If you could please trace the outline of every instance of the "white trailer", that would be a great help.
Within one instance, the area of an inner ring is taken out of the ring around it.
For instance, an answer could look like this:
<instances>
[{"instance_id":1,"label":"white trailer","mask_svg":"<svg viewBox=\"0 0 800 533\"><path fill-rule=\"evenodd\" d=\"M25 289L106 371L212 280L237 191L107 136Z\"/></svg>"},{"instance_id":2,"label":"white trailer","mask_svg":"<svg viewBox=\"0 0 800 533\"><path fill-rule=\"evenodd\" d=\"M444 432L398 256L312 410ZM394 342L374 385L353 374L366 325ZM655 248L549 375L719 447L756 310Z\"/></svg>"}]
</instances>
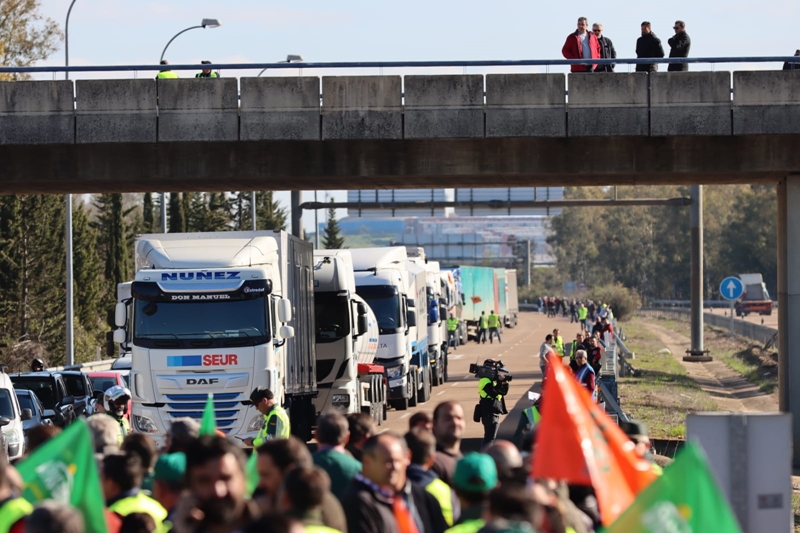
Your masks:
<instances>
[{"instance_id":1,"label":"white trailer","mask_svg":"<svg viewBox=\"0 0 800 533\"><path fill-rule=\"evenodd\" d=\"M213 394L217 428L240 441L257 435L264 418L249 402L249 395L256 386L268 387L289 411L293 434L308 441L316 411L312 400L316 393L312 256L311 244L280 231L236 232L144 235L137 237L135 255L136 272L129 300L117 304L115 342L125 345L131 355L132 429L148 434L162 445L171 420L180 417L201 418L208 394Z\"/></svg>"}]
</instances>

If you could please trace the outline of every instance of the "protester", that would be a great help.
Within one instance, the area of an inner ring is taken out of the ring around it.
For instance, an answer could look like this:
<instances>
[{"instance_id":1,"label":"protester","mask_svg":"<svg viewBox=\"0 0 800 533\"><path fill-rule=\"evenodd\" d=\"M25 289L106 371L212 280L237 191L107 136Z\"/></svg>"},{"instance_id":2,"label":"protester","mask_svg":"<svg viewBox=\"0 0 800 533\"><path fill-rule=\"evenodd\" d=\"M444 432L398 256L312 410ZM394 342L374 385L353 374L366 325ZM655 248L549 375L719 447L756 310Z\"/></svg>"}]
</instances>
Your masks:
<instances>
[{"instance_id":1,"label":"protester","mask_svg":"<svg viewBox=\"0 0 800 533\"><path fill-rule=\"evenodd\" d=\"M155 441L147 435L140 433L131 433L125 438L120 449L124 452L138 456L141 462L143 471L143 476L142 489L152 491L152 483L153 469L158 458L158 451Z\"/></svg>"},{"instance_id":2,"label":"protester","mask_svg":"<svg viewBox=\"0 0 800 533\"><path fill-rule=\"evenodd\" d=\"M258 487L261 494L256 499L263 512L274 512L280 509L279 493L286 477L293 468L310 468L314 466L312 456L305 443L293 436L288 439L276 439L270 440L257 449L257 470L259 478ZM346 533L348 529L346 523L344 511L340 502L329 490L323 498L322 507L322 518L324 525Z\"/></svg>"},{"instance_id":3,"label":"protester","mask_svg":"<svg viewBox=\"0 0 800 533\"><path fill-rule=\"evenodd\" d=\"M394 433L384 432L370 438L364 446L363 471L355 479L342 499L349 528L354 531L366 533L442 533L446 527L440 506L435 497L420 487L407 480L406 471L409 464L409 455L403 439Z\"/></svg>"},{"instance_id":4,"label":"protester","mask_svg":"<svg viewBox=\"0 0 800 533\"><path fill-rule=\"evenodd\" d=\"M664 58L664 53L660 39L652 31L650 22L644 21L641 25L641 32L642 36L638 38L636 48L637 58ZM636 64L636 72L656 72L658 69L658 64Z\"/></svg>"},{"instance_id":5,"label":"protester","mask_svg":"<svg viewBox=\"0 0 800 533\"><path fill-rule=\"evenodd\" d=\"M95 453L103 455L116 452L119 448L119 425L117 421L107 414L95 414L86 419L86 423L91 433L93 444L93 448Z\"/></svg>"},{"instance_id":6,"label":"protester","mask_svg":"<svg viewBox=\"0 0 800 533\"><path fill-rule=\"evenodd\" d=\"M319 444L318 450L312 456L314 464L324 470L329 476L333 494L340 499L356 475L362 468L362 464L347 453L344 447L349 437L349 428L347 420L343 415L334 412L320 415L317 420L316 437Z\"/></svg>"},{"instance_id":7,"label":"protester","mask_svg":"<svg viewBox=\"0 0 800 533\"><path fill-rule=\"evenodd\" d=\"M524 409L521 414L513 437L513 441L521 451L530 451L530 446L524 448L523 443L526 436L534 430L540 419L540 413L537 404L540 399L540 394L530 391L528 391L528 398L531 403L530 407Z\"/></svg>"},{"instance_id":8,"label":"protester","mask_svg":"<svg viewBox=\"0 0 800 533\"><path fill-rule=\"evenodd\" d=\"M35 426L27 431L27 443L25 450L28 455L46 442L60 434L62 430L59 427L51 425L40 425Z\"/></svg>"},{"instance_id":9,"label":"protester","mask_svg":"<svg viewBox=\"0 0 800 533\"><path fill-rule=\"evenodd\" d=\"M497 440L492 445L485 449L484 453L491 457L495 463L498 476L498 481L501 485L508 484L521 484L524 488L529 474L523 470L523 459L518 449L512 442L505 440Z\"/></svg>"},{"instance_id":10,"label":"protester","mask_svg":"<svg viewBox=\"0 0 800 533\"><path fill-rule=\"evenodd\" d=\"M160 70L155 79L178 79L178 74L168 68L163 68L165 69ZM167 60L162 59L160 62L160 65L165 66L169 64Z\"/></svg>"},{"instance_id":11,"label":"protester","mask_svg":"<svg viewBox=\"0 0 800 533\"><path fill-rule=\"evenodd\" d=\"M593 59L601 57L601 51L599 42L596 35L588 31L588 19L585 17L580 17L577 22L577 30L568 36L562 49L562 54L565 59ZM598 65L587 65L573 64L571 67L571 72L592 72ZM554 304L551 312L556 310Z\"/></svg>"},{"instance_id":12,"label":"protester","mask_svg":"<svg viewBox=\"0 0 800 533\"><path fill-rule=\"evenodd\" d=\"M80 512L68 505L51 500L47 500L39 504L25 520L25 533L84 533L84 522L83 517ZM0 531L2 531L2 526L0 526Z\"/></svg>"},{"instance_id":13,"label":"protester","mask_svg":"<svg viewBox=\"0 0 800 533\"><path fill-rule=\"evenodd\" d=\"M457 401L446 401L437 405L433 413L433 433L436 440L436 456L432 469L444 481L453 487L452 480L458 460L463 457L460 449L461 439L465 429L465 420L463 408Z\"/></svg>"},{"instance_id":14,"label":"protester","mask_svg":"<svg viewBox=\"0 0 800 533\"><path fill-rule=\"evenodd\" d=\"M604 336L608 333L609 339L613 341L614 335L614 328L610 321L609 317L607 316L602 319L601 339L606 337Z\"/></svg>"},{"instance_id":15,"label":"protester","mask_svg":"<svg viewBox=\"0 0 800 533\"><path fill-rule=\"evenodd\" d=\"M489 340L492 345L494 336L496 336L498 340L498 343L501 343L500 328L501 324L500 319L496 312L492 309L487 319L487 325L489 332Z\"/></svg>"},{"instance_id":16,"label":"protester","mask_svg":"<svg viewBox=\"0 0 800 533\"><path fill-rule=\"evenodd\" d=\"M249 446L258 447L268 440L279 438L288 438L290 435L290 422L288 414L278 403L272 391L264 387L258 387L251 392L250 401L263 416L264 420L263 425L256 438L249 438L244 440L244 443Z\"/></svg>"},{"instance_id":17,"label":"protester","mask_svg":"<svg viewBox=\"0 0 800 533\"><path fill-rule=\"evenodd\" d=\"M153 479L153 498L160 503L168 513L167 520L170 521L173 519L173 513L181 497L183 489L186 466L186 455L182 452L162 454L155 463Z\"/></svg>"},{"instance_id":18,"label":"protester","mask_svg":"<svg viewBox=\"0 0 800 533\"><path fill-rule=\"evenodd\" d=\"M250 500L245 500L246 486L244 467L246 460L243 450L229 440L215 435L200 436L186 452L186 464L185 483L189 497L184 497L175 509L174 518L175 531L213 531L217 533L232 533L240 530L259 515L258 507Z\"/></svg>"},{"instance_id":19,"label":"protester","mask_svg":"<svg viewBox=\"0 0 800 533\"><path fill-rule=\"evenodd\" d=\"M376 428L374 419L367 413L362 413L352 413L347 416L350 435L348 442L345 447L348 452L352 455L354 459L361 461L363 446L367 439L376 433Z\"/></svg>"},{"instance_id":20,"label":"protester","mask_svg":"<svg viewBox=\"0 0 800 533\"><path fill-rule=\"evenodd\" d=\"M637 421L629 421L621 424L621 427L635 445L635 451L638 456L647 460L651 465L651 470L660 477L663 473L661 466L655 463L653 455L652 445L648 435L647 427L643 422Z\"/></svg>"},{"instance_id":21,"label":"protester","mask_svg":"<svg viewBox=\"0 0 800 533\"><path fill-rule=\"evenodd\" d=\"M461 510L460 515L451 531L461 533L477 533L485 524L483 517L489 493L493 489L497 486L498 478L496 467L492 458L484 454L470 452L458 462L453 480L454 488L460 504Z\"/></svg>"},{"instance_id":22,"label":"protester","mask_svg":"<svg viewBox=\"0 0 800 533\"><path fill-rule=\"evenodd\" d=\"M283 496L282 507L287 516L300 521L308 533L335 533L340 531L324 525L322 514L322 508L325 496L331 489L331 480L323 469L317 468L298 467L291 470L287 475L283 485Z\"/></svg>"},{"instance_id":23,"label":"protester","mask_svg":"<svg viewBox=\"0 0 800 533\"><path fill-rule=\"evenodd\" d=\"M11 466L0 460L0 532L4 533L7 531L20 531L20 529L14 529L15 525L19 523L22 524L23 519L33 511L33 506L26 500L20 497L18 493L13 486L12 481L12 477L15 473Z\"/></svg>"},{"instance_id":24,"label":"protester","mask_svg":"<svg viewBox=\"0 0 800 533\"><path fill-rule=\"evenodd\" d=\"M213 72L211 69L203 67L201 72L196 74L195 78L219 78L218 72ZM202 60L201 63L203 65L210 65L211 61L206 60Z\"/></svg>"},{"instance_id":25,"label":"protester","mask_svg":"<svg viewBox=\"0 0 800 533\"><path fill-rule=\"evenodd\" d=\"M303 533L308 531L300 521L291 518L282 514L274 513L264 516L250 523L247 527L243 529L242 533Z\"/></svg>"},{"instance_id":26,"label":"protester","mask_svg":"<svg viewBox=\"0 0 800 533\"><path fill-rule=\"evenodd\" d=\"M602 364L602 358L603 350L600 345L599 339L594 337L590 339L590 345L588 350L586 350L587 354L587 361L591 366L595 373L595 375L599 374ZM576 366L577 368L577 361Z\"/></svg>"},{"instance_id":27,"label":"protester","mask_svg":"<svg viewBox=\"0 0 800 533\"><path fill-rule=\"evenodd\" d=\"M685 30L685 24L682 20L677 20L673 28L676 34L667 41L670 47L669 58L685 58L689 56L691 41ZM672 63L668 65L668 71L688 71L690 66L686 63Z\"/></svg>"},{"instance_id":28,"label":"protester","mask_svg":"<svg viewBox=\"0 0 800 533\"><path fill-rule=\"evenodd\" d=\"M407 476L410 481L423 487L438 500L444 519L448 527L453 526L454 514L458 514L458 503L454 493L448 484L442 481L431 468L435 459L436 441L432 433L418 427L410 430L404 437L409 450L411 463L407 469Z\"/></svg>"},{"instance_id":29,"label":"protester","mask_svg":"<svg viewBox=\"0 0 800 533\"><path fill-rule=\"evenodd\" d=\"M585 350L578 350L575 359L577 370L575 373L575 379L588 391L592 398L596 398L596 393L595 372L591 365L588 364L587 358L587 354Z\"/></svg>"},{"instance_id":30,"label":"protester","mask_svg":"<svg viewBox=\"0 0 800 533\"><path fill-rule=\"evenodd\" d=\"M553 334L549 334L545 336L545 340L540 347L539 356L539 364L540 368L543 378L546 377L546 368L548 363L550 359L550 355L556 356L556 351L553 345Z\"/></svg>"},{"instance_id":31,"label":"protester","mask_svg":"<svg viewBox=\"0 0 800 533\"><path fill-rule=\"evenodd\" d=\"M476 343L481 343L485 344L486 340L487 333L488 327L488 317L485 315L485 311L482 311L478 322L478 331L476 341Z\"/></svg>"},{"instance_id":32,"label":"protester","mask_svg":"<svg viewBox=\"0 0 800 533\"><path fill-rule=\"evenodd\" d=\"M488 505L486 516L486 526L481 529L480 533L520 532L525 531L534 532L533 525L536 520L536 503L532 494L526 490L524 485L501 485L489 492ZM553 531L560 531L556 527Z\"/></svg>"},{"instance_id":33,"label":"protester","mask_svg":"<svg viewBox=\"0 0 800 533\"><path fill-rule=\"evenodd\" d=\"M600 23L594 23L593 25L592 32L598 40L600 48L600 57L604 59L615 59L617 55L612 41L603 35L603 25ZM606 65L599 65L595 68L595 72L614 72L615 64L608 64ZM575 317L575 313L573 309L574 303L571 307L571 317Z\"/></svg>"},{"instance_id":34,"label":"protester","mask_svg":"<svg viewBox=\"0 0 800 533\"><path fill-rule=\"evenodd\" d=\"M132 513L124 517L121 524L120 533L153 533L157 528L156 524L152 517L145 513Z\"/></svg>"},{"instance_id":35,"label":"protester","mask_svg":"<svg viewBox=\"0 0 800 533\"><path fill-rule=\"evenodd\" d=\"M458 330L459 326L459 321L452 312L447 320L447 346L455 351L457 350L459 342Z\"/></svg>"},{"instance_id":36,"label":"protester","mask_svg":"<svg viewBox=\"0 0 800 533\"><path fill-rule=\"evenodd\" d=\"M165 448L167 453L186 452L191 445L195 442L199 435L200 425L196 420L186 417L180 417L172 420L170 424L170 429L166 436Z\"/></svg>"},{"instance_id":37,"label":"protester","mask_svg":"<svg viewBox=\"0 0 800 533\"><path fill-rule=\"evenodd\" d=\"M433 420L431 415L427 412L423 411L419 411L411 416L409 419L409 430L419 427L428 431L432 433L433 427Z\"/></svg>"},{"instance_id":38,"label":"protester","mask_svg":"<svg viewBox=\"0 0 800 533\"><path fill-rule=\"evenodd\" d=\"M553 331L553 340L552 344L555 349L556 353L560 356L564 357L564 342L559 329L555 328Z\"/></svg>"},{"instance_id":39,"label":"protester","mask_svg":"<svg viewBox=\"0 0 800 533\"><path fill-rule=\"evenodd\" d=\"M141 461L136 454L107 454L102 461L101 483L107 509L123 517L133 512L143 512L151 515L159 528L166 518L167 512L158 502L145 494L141 489L143 470Z\"/></svg>"}]
</instances>

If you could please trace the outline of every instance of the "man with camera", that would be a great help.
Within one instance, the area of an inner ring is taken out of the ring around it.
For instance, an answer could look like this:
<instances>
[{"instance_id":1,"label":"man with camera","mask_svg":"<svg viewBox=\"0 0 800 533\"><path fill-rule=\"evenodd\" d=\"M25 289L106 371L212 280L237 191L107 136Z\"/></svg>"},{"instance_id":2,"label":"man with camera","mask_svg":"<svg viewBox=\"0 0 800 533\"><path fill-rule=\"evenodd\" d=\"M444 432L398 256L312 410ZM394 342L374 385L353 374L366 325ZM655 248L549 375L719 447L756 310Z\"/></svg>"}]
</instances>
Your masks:
<instances>
[{"instance_id":1,"label":"man with camera","mask_svg":"<svg viewBox=\"0 0 800 533\"><path fill-rule=\"evenodd\" d=\"M482 366L472 365L470 370L479 377L479 394L480 400L475 412L474 421L481 421L484 427L483 447L490 445L495 441L499 426L499 415L508 413L505 403L505 396L508 392L509 386L508 382L513 378L503 366L503 362L487 359Z\"/></svg>"}]
</instances>

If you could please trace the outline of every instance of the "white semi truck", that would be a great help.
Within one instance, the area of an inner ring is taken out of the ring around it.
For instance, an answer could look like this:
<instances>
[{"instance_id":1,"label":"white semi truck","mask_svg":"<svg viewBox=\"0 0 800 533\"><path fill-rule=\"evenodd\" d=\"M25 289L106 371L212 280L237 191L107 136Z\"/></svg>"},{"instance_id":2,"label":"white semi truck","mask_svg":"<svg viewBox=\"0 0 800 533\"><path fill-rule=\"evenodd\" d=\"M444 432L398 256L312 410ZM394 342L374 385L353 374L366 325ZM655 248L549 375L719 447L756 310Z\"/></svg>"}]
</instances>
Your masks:
<instances>
[{"instance_id":1,"label":"white semi truck","mask_svg":"<svg viewBox=\"0 0 800 533\"><path fill-rule=\"evenodd\" d=\"M411 364L419 369L419 378L416 383L416 397L411 399L410 405L415 406L419 403L426 403L430 398L432 393L433 379L430 360L428 334L428 319L427 276L424 266L413 260L406 260L406 272L408 287L408 310L414 317L410 323L411 353Z\"/></svg>"},{"instance_id":2,"label":"white semi truck","mask_svg":"<svg viewBox=\"0 0 800 533\"><path fill-rule=\"evenodd\" d=\"M427 323L427 336L430 372L432 385L437 386L444 383L445 379L444 369L445 365L447 332L446 327L446 313L442 313L445 309L441 302L442 296L442 286L440 272L440 266L438 262L428 261L423 248L419 247L407 246L407 253L410 261L422 268L425 272Z\"/></svg>"},{"instance_id":3,"label":"white semi truck","mask_svg":"<svg viewBox=\"0 0 800 533\"><path fill-rule=\"evenodd\" d=\"M346 413L362 412L370 414L377 424L381 424L387 415L386 387L383 367L374 363L378 348L379 332L377 319L367 303L357 294L350 250L314 250L314 277L316 348L316 371L319 393L314 402L318 414L333 409Z\"/></svg>"},{"instance_id":4,"label":"white semi truck","mask_svg":"<svg viewBox=\"0 0 800 533\"><path fill-rule=\"evenodd\" d=\"M123 353L131 353L132 426L135 431L147 433L162 445L171 420L180 417L201 418L208 394L213 394L217 428L233 438L256 437L264 418L249 402L250 391L259 386L268 387L289 411L293 434L308 441L316 412L312 399L316 396L312 245L281 231L141 235L135 240L135 274L130 300L116 304L114 341L125 346Z\"/></svg>"},{"instance_id":5,"label":"white semi truck","mask_svg":"<svg viewBox=\"0 0 800 533\"><path fill-rule=\"evenodd\" d=\"M407 253L405 247L351 249L357 294L365 300L376 316L379 328L379 338L375 363L383 366L388 386L388 403L400 411L417 404L419 384L423 382L423 374L418 366L412 362L412 339L416 342L416 330L412 336L411 328L416 326L417 314L409 309L409 299L415 299L416 295L409 288Z\"/></svg>"}]
</instances>

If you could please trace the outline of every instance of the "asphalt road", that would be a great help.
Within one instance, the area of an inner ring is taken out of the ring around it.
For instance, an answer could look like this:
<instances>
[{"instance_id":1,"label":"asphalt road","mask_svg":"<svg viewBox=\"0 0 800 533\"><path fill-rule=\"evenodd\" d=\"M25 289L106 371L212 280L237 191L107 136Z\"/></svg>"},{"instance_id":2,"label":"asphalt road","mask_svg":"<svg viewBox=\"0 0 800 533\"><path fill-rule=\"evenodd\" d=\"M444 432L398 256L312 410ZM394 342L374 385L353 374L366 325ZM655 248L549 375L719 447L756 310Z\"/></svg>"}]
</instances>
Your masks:
<instances>
[{"instance_id":1,"label":"asphalt road","mask_svg":"<svg viewBox=\"0 0 800 533\"><path fill-rule=\"evenodd\" d=\"M579 330L575 325L570 326L568 318L551 319L534 312L520 313L518 324L515 328L506 328L502 333L502 343L497 342L478 345L474 341L449 353L449 381L438 387L434 387L430 401L404 411L389 410L387 419L379 429L388 429L403 434L408 430L408 419L419 410L431 413L438 403L448 400L455 400L461 404L465 412L466 428L461 449L479 449L483 433L483 425L472 421L472 413L478 401L478 379L467 371L471 363L482 363L486 358L501 359L513 377L506 400L508 415L502 416L498 437L509 439L516 428L522 410L530 405L526 395L529 390L540 392L541 374L538 363L538 350L547 333L551 333L554 327L559 327L565 342L572 339Z\"/></svg>"}]
</instances>

